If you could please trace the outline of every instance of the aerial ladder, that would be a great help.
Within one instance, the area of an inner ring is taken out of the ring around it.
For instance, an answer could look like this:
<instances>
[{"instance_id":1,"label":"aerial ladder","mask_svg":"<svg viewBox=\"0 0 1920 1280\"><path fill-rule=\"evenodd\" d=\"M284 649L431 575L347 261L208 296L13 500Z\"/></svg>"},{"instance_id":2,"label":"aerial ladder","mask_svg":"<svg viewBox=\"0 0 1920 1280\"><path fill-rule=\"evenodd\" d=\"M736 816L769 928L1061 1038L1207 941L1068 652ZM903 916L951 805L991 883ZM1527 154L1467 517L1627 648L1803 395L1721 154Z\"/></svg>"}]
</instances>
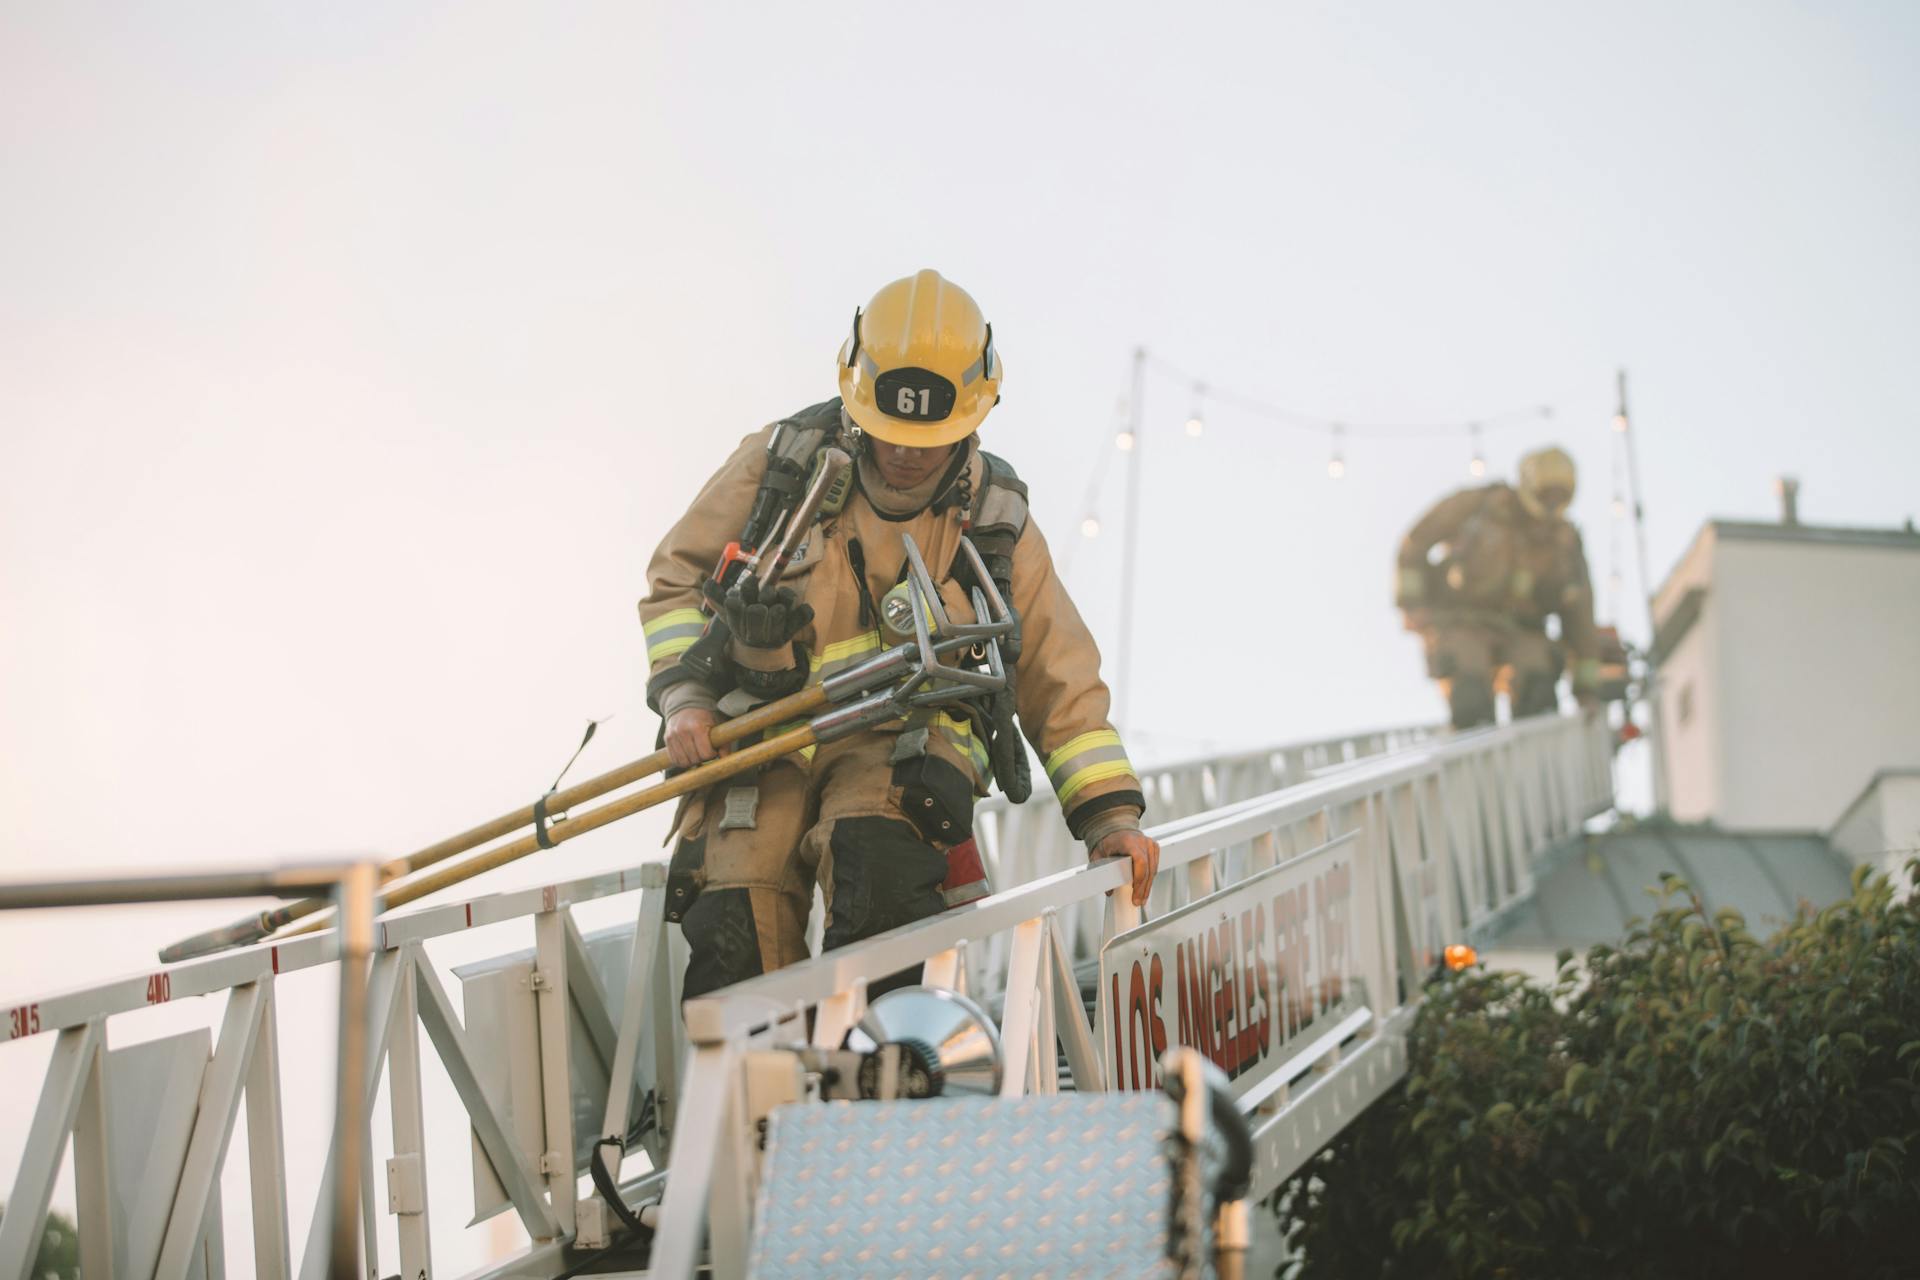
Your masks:
<instances>
[{"instance_id":1,"label":"aerial ladder","mask_svg":"<svg viewBox=\"0 0 1920 1280\"><path fill-rule=\"evenodd\" d=\"M243 945L71 991L5 992L7 1041L54 1041L42 1085L0 1127L26 1135L0 1218L0 1280L26 1276L66 1164L85 1275L224 1276L230 1238L251 1237L240 1272L256 1276L555 1277L596 1258L601 1274L756 1276L834 1273L820 1259L856 1235L869 1242L841 1273L928 1275L991 1246L1000 1271L1112 1274L1101 1258L1171 1275L1233 1274L1247 1203L1269 1195L1407 1071L1406 1033L1448 944L1473 942L1531 895L1535 865L1612 805L1612 733L1603 714L1581 711L1453 735L1419 725L1142 769L1162 865L1146 908L1131 906L1123 861L1087 864L1049 797L982 804L975 833L998 890L986 899L682 1004L683 943L667 923L662 861L453 900L373 907L377 863L238 877L156 877L112 891L121 900L329 891L334 910ZM343 1008L331 1135L298 1151L283 1135L310 1100L289 1111L279 1027L298 1014L279 989L307 972L332 976ZM843 703L961 683L951 647L924 623L891 672ZM124 1045L114 1030L164 1003L219 995L220 1025ZM451 972L431 953L531 926L533 947L476 956ZM0 907L106 900L97 885L0 889ZM1033 1211L983 1234L977 1215L927 1213L927 1205L992 1198ZM527 1243L487 1259L487 1231L453 1224L516 1220ZM430 1120L451 1115L468 1130L472 1160L427 1139ZM221 1177L245 1114L246 1194L228 1197ZM1125 1198L1138 1214L1052 1201L1078 1190ZM868 1001L869 984L912 967L921 984ZM313 1197L297 1255L291 1185ZM936 1151L972 1143L991 1158L957 1164ZM542 814L541 853L569 820ZM584 930L582 909L624 921Z\"/></svg>"}]
</instances>

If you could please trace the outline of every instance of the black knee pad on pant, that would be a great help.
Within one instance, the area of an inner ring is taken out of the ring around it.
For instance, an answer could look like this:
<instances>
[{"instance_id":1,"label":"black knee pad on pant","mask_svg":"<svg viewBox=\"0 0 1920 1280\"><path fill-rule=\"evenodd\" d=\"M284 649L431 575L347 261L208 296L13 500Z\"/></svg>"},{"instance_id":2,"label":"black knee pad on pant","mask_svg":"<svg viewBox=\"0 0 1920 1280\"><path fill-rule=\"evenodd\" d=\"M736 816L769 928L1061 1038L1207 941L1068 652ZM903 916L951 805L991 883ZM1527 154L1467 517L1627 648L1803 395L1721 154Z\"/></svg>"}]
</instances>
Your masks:
<instances>
[{"instance_id":1,"label":"black knee pad on pant","mask_svg":"<svg viewBox=\"0 0 1920 1280\"><path fill-rule=\"evenodd\" d=\"M971 779L958 768L941 757L928 753L899 761L893 767L891 778L893 785L901 788L900 804L908 820L927 842L948 846L962 843L971 833L974 794Z\"/></svg>"},{"instance_id":2,"label":"black knee pad on pant","mask_svg":"<svg viewBox=\"0 0 1920 1280\"><path fill-rule=\"evenodd\" d=\"M749 889L743 888L721 888L702 891L685 913L683 927L690 954L684 982L683 999L691 999L731 984L761 975L763 969L761 952Z\"/></svg>"},{"instance_id":3,"label":"black knee pad on pant","mask_svg":"<svg viewBox=\"0 0 1920 1280\"><path fill-rule=\"evenodd\" d=\"M677 841L670 859L667 887L668 895L664 913L665 920L670 923L682 923L698 896L705 879L705 833L691 837L684 837Z\"/></svg>"},{"instance_id":4,"label":"black knee pad on pant","mask_svg":"<svg viewBox=\"0 0 1920 1280\"><path fill-rule=\"evenodd\" d=\"M945 855L927 843L907 821L885 815L837 819L830 836L833 884L832 908L823 943L829 950L938 913L946 908L939 887L947 875Z\"/></svg>"},{"instance_id":5,"label":"black knee pad on pant","mask_svg":"<svg viewBox=\"0 0 1920 1280\"><path fill-rule=\"evenodd\" d=\"M1551 672L1530 672L1517 675L1514 689L1512 711L1515 718L1558 710L1557 677Z\"/></svg>"},{"instance_id":6,"label":"black knee pad on pant","mask_svg":"<svg viewBox=\"0 0 1920 1280\"><path fill-rule=\"evenodd\" d=\"M1458 730L1494 723L1495 707L1491 682L1481 677L1467 676L1455 676L1448 687L1452 726Z\"/></svg>"}]
</instances>

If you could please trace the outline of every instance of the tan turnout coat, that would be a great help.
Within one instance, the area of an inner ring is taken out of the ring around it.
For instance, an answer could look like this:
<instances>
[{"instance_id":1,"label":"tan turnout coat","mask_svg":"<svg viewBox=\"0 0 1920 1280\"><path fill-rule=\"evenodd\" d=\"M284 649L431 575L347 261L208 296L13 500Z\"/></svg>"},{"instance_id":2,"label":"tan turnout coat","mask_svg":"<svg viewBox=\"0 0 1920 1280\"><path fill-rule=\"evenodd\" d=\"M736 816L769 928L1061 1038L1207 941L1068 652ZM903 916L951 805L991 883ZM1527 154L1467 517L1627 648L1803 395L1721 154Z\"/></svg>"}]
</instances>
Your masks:
<instances>
[{"instance_id":1,"label":"tan turnout coat","mask_svg":"<svg viewBox=\"0 0 1920 1280\"><path fill-rule=\"evenodd\" d=\"M1079 836L1099 814L1126 808L1137 816L1144 806L1140 785L1109 718L1110 694L1099 673L1099 650L1057 573L1045 539L1030 518L1014 547L1012 603L1022 619L1022 646L1017 668L1017 711L1026 736L1039 755L1070 829ZM957 621L972 621L972 606L953 575L960 549L962 506L937 514L929 510L899 521L884 518L856 484L840 514L822 518L781 580L814 608L814 619L797 637L814 682L896 642L876 625L866 625L848 544L857 538L864 555L868 588L876 602L898 581L904 559L901 532L912 534L940 588L945 606ZM648 568L650 591L639 604L653 680L672 669L706 625L700 588L729 541L737 538L763 473L773 425L745 438L664 539ZM986 751L977 728L965 713L918 712L914 715L974 765L975 790L985 795L988 778ZM791 653L754 650L735 643L735 661L761 667L793 663ZM968 446L971 493L980 494L985 468L977 448ZM700 696L689 689L666 688L660 698L667 711ZM909 722L896 721L876 731L898 731Z\"/></svg>"}]
</instances>

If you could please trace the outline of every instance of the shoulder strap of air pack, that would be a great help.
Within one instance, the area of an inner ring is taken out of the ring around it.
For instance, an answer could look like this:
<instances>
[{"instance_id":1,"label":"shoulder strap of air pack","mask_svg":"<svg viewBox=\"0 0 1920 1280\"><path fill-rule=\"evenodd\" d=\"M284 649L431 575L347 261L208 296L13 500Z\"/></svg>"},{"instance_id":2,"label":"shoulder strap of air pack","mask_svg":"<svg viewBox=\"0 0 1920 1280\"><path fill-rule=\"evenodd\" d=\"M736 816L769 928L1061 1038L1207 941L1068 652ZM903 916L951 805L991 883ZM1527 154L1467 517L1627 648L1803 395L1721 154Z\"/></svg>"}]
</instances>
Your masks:
<instances>
[{"instance_id":1,"label":"shoulder strap of air pack","mask_svg":"<svg viewBox=\"0 0 1920 1280\"><path fill-rule=\"evenodd\" d=\"M1014 549L1026 526L1029 514L1027 485L1020 480L1011 464L994 454L981 449L983 478L971 510L971 538L1003 596L1010 601Z\"/></svg>"},{"instance_id":2,"label":"shoulder strap of air pack","mask_svg":"<svg viewBox=\"0 0 1920 1280\"><path fill-rule=\"evenodd\" d=\"M842 426L839 397L806 408L778 422L767 448L766 465L740 540L743 545L756 547L767 537L780 513L796 502L807 487L821 452L840 437ZM823 504L822 515L837 514L843 504L848 481L844 480Z\"/></svg>"}]
</instances>

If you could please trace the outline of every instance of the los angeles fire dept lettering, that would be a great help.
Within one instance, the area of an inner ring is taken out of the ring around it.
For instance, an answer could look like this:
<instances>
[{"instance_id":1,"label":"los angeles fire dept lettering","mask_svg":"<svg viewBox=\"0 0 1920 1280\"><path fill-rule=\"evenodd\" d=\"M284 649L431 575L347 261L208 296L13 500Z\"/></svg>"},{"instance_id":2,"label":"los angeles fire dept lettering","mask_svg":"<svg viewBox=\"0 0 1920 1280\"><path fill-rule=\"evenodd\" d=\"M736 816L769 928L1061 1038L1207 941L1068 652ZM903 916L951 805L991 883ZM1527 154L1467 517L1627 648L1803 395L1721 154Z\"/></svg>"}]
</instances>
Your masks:
<instances>
[{"instance_id":1,"label":"los angeles fire dept lettering","mask_svg":"<svg viewBox=\"0 0 1920 1280\"><path fill-rule=\"evenodd\" d=\"M1117 1088L1158 1088L1157 1060L1171 1042L1199 1049L1231 1079L1240 1079L1271 1060L1291 1042L1333 1022L1348 996L1346 975L1351 972L1353 868L1350 847L1305 875L1288 875L1286 866L1117 940L1106 960L1121 959L1106 975L1106 1023L1112 1039L1108 1081Z\"/></svg>"}]
</instances>

